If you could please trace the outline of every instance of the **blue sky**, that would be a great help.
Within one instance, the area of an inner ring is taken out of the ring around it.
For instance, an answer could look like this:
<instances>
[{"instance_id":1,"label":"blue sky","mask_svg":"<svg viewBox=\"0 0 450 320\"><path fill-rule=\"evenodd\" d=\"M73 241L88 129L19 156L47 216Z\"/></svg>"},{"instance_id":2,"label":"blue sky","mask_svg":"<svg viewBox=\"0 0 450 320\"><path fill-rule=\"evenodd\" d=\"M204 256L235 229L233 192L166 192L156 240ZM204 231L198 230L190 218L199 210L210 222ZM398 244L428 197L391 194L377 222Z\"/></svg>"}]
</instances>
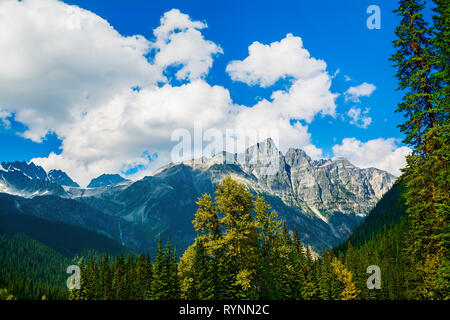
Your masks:
<instances>
[{"instance_id":1,"label":"blue sky","mask_svg":"<svg viewBox=\"0 0 450 320\"><path fill-rule=\"evenodd\" d=\"M270 100L273 92L277 90L288 90L291 83L288 79L281 79L273 85L266 87L234 81L226 71L227 65L234 60L244 60L249 54L249 46L255 41L267 45L284 39L289 33L302 39L303 46L313 58L322 60L327 64L326 71L332 78L330 92L339 94L335 101L336 116L316 114L310 123L300 118L299 123L307 125L311 143L322 150L322 156L334 157L333 147L347 138L353 138L362 144L380 138L389 141L390 152L384 156L388 157L404 145L400 142L403 137L397 126L402 120L402 116L394 112L401 95L396 89L395 71L388 60L393 52L392 41L398 20L392 11L396 5L395 1L358 0L326 1L270 1L266 0L228 1L151 1L81 0L65 2L90 11L107 21L123 37L141 35L150 41L156 39L152 31L159 25L162 15L174 8L189 16L192 21L199 21L207 24L207 28L200 29L204 39L213 42L222 49L223 53L215 54L212 66L202 79L212 86L217 85L228 90L233 103L250 107L264 99ZM48 125L49 131L39 143L19 134L28 130L27 121L20 122L15 114L25 110L15 106L15 100L9 96L6 101L12 101L10 105L1 102L0 90L0 108L10 112L10 116L5 118L9 125L0 125L0 161L21 160L29 161L34 158L46 158L52 152L58 155L63 151L64 134ZM358 102L345 99L345 91L364 83L372 84L376 89L369 95L360 97ZM366 12L367 7L374 4L381 8L381 29L368 29L365 22L369 16ZM360 110L362 116L371 117L371 123L365 127L352 124L348 112L352 108ZM189 80L176 80L172 77L168 82L172 87L186 84ZM358 160L365 156L360 154L353 161L362 166L376 165L376 163L365 164ZM139 151L153 154L152 144ZM58 166L58 162L43 162L43 166ZM26 91L28 83L24 83L22 90ZM27 108L35 108L29 102ZM122 165L121 173L127 171ZM342 154L352 157L347 151ZM68 170L69 165L60 165ZM0 46L0 52L6 48ZM166 74L171 72L169 67Z\"/></svg>"}]
</instances>

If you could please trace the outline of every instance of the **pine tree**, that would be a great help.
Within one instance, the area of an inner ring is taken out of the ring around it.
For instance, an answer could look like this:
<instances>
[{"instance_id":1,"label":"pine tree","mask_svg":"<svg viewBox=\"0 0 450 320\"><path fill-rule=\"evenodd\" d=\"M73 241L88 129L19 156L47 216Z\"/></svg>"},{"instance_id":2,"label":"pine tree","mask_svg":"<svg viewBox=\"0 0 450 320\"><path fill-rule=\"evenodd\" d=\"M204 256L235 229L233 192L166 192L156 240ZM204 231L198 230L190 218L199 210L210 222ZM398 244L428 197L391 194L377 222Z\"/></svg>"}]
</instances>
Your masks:
<instances>
[{"instance_id":1,"label":"pine tree","mask_svg":"<svg viewBox=\"0 0 450 320\"><path fill-rule=\"evenodd\" d=\"M450 7L447 1L439 0L435 0L435 5L433 18L434 26L434 38L432 43L436 53L435 66L437 71L433 76L437 90L434 96L435 104L441 115L438 119L439 124L436 129L436 143L439 149L433 154L432 165L432 169L436 174L435 182L436 184L436 193L435 202L436 214L441 221L436 237L439 242L440 251L438 256L440 260L438 264L439 268L435 280L435 286L443 299L450 299L450 196L449 192L450 188L450 182L448 178L450 175L450 123L449 125L450 101L449 99L450 91L449 81L450 77Z\"/></svg>"},{"instance_id":2,"label":"pine tree","mask_svg":"<svg viewBox=\"0 0 450 320\"><path fill-rule=\"evenodd\" d=\"M153 276L152 297L157 300L164 299L166 296L166 288L167 270L167 266L165 265L164 254L162 246L161 236L159 234L158 238L158 242L155 262L153 266Z\"/></svg>"},{"instance_id":3,"label":"pine tree","mask_svg":"<svg viewBox=\"0 0 450 320\"><path fill-rule=\"evenodd\" d=\"M249 298L255 295L256 287L254 281L256 271L258 255L257 246L257 230L251 212L253 208L253 196L244 185L240 185L234 180L227 176L217 187L215 202L218 210L223 216L220 220L220 225L224 227L224 234L220 241L226 255L230 270L235 276L235 281L233 285L234 296L231 298Z\"/></svg>"},{"instance_id":4,"label":"pine tree","mask_svg":"<svg viewBox=\"0 0 450 320\"><path fill-rule=\"evenodd\" d=\"M259 235L259 246L260 256L258 265L257 286L259 294L259 298L264 299L270 299L277 296L277 285L275 282L274 273L274 251L275 239L280 230L281 221L278 221L278 213L272 210L271 206L265 201L264 197L258 196L255 202L255 206L254 210L256 215L255 220Z\"/></svg>"},{"instance_id":5,"label":"pine tree","mask_svg":"<svg viewBox=\"0 0 450 320\"><path fill-rule=\"evenodd\" d=\"M318 298L318 287L316 278L316 270L314 267L314 262L312 256L310 246L306 246L306 255L304 267L304 281L302 287L302 298L306 300L314 300Z\"/></svg>"},{"instance_id":6,"label":"pine tree","mask_svg":"<svg viewBox=\"0 0 450 320\"><path fill-rule=\"evenodd\" d=\"M294 282L295 290L293 298L298 300L303 298L302 293L302 289L306 281L305 272L307 263L303 245L301 242L299 233L297 228L294 226L293 239L294 263L295 277Z\"/></svg>"},{"instance_id":7,"label":"pine tree","mask_svg":"<svg viewBox=\"0 0 450 320\"><path fill-rule=\"evenodd\" d=\"M70 295L69 299L72 300L87 300L86 289L87 280L86 271L86 267L84 262L84 258L82 257L79 262L78 264L80 269L80 289L73 289L70 291Z\"/></svg>"},{"instance_id":8,"label":"pine tree","mask_svg":"<svg viewBox=\"0 0 450 320\"><path fill-rule=\"evenodd\" d=\"M136 268L135 277L135 299L142 300L147 298L148 293L150 289L151 281L151 261L149 266L147 258L144 254L140 254L137 259L135 267Z\"/></svg>"},{"instance_id":9,"label":"pine tree","mask_svg":"<svg viewBox=\"0 0 450 320\"><path fill-rule=\"evenodd\" d=\"M195 298L194 277L195 275L193 269L195 250L194 245L190 245L185 251L181 257L179 262L178 269L178 273L180 281L180 294L182 299L191 300ZM198 238L195 240L198 241Z\"/></svg>"},{"instance_id":10,"label":"pine tree","mask_svg":"<svg viewBox=\"0 0 450 320\"><path fill-rule=\"evenodd\" d=\"M145 285L143 287L144 292L143 293L143 299L149 299L149 295L151 295L151 292L153 280L153 267L149 252L147 250L147 253L145 257L144 270L144 281Z\"/></svg>"},{"instance_id":11,"label":"pine tree","mask_svg":"<svg viewBox=\"0 0 450 320\"><path fill-rule=\"evenodd\" d=\"M126 299L125 276L125 271L126 265L124 254L122 254L118 256L117 255L116 259L112 284L113 295L113 299L117 300Z\"/></svg>"},{"instance_id":12,"label":"pine tree","mask_svg":"<svg viewBox=\"0 0 450 320\"><path fill-rule=\"evenodd\" d=\"M193 259L193 264L192 268L193 276L193 290L192 299L207 300L214 299L215 287L214 279L215 275L213 273L212 262L211 262L204 244L203 240L199 239L195 245L195 253Z\"/></svg>"},{"instance_id":13,"label":"pine tree","mask_svg":"<svg viewBox=\"0 0 450 320\"><path fill-rule=\"evenodd\" d=\"M172 252L172 250L170 244L168 242L167 247L168 281L169 292L168 297L173 300L181 298L180 297L180 285L178 275L178 268L176 248L174 248Z\"/></svg>"},{"instance_id":14,"label":"pine tree","mask_svg":"<svg viewBox=\"0 0 450 320\"><path fill-rule=\"evenodd\" d=\"M341 300L358 300L359 298L360 290L357 289L352 277L352 273L346 269L344 265L335 257L332 263L334 272L339 280L343 285L344 287L341 293Z\"/></svg>"},{"instance_id":15,"label":"pine tree","mask_svg":"<svg viewBox=\"0 0 450 320\"><path fill-rule=\"evenodd\" d=\"M96 290L96 286L95 288L96 282L96 277L95 266L94 261L92 255L86 268L85 275L86 280L85 285L84 291L86 296L86 300L95 300L96 298L96 294L95 296Z\"/></svg>"},{"instance_id":16,"label":"pine tree","mask_svg":"<svg viewBox=\"0 0 450 320\"><path fill-rule=\"evenodd\" d=\"M104 300L110 300L113 298L112 285L112 274L111 269L109 265L109 255L105 254L101 262L100 267L100 271L101 285L99 291L99 295L102 295Z\"/></svg>"},{"instance_id":17,"label":"pine tree","mask_svg":"<svg viewBox=\"0 0 450 320\"><path fill-rule=\"evenodd\" d=\"M397 112L404 113L406 120L400 127L401 131L405 133L406 137L404 142L413 146L417 154L429 154L433 149L433 142L429 137L425 140L426 132L436 125L436 111L433 107L432 100L433 83L431 75L432 71L434 57L431 48L431 31L421 12L425 6L422 0L399 0L399 9L393 10L401 19L399 26L395 30L398 39L394 41L394 47L398 50L391 58L397 70L396 76L399 81L399 90L405 91L405 95L398 107Z\"/></svg>"},{"instance_id":18,"label":"pine tree","mask_svg":"<svg viewBox=\"0 0 450 320\"><path fill-rule=\"evenodd\" d=\"M198 205L198 209L195 214L195 218L193 221L194 229L200 233L199 238L203 238L207 240L207 245L214 246L214 241L216 241L220 238L221 234L220 229L220 224L219 220L218 213L212 200L212 197L208 194L203 194L196 203Z\"/></svg>"},{"instance_id":19,"label":"pine tree","mask_svg":"<svg viewBox=\"0 0 450 320\"><path fill-rule=\"evenodd\" d=\"M332 285L333 271L331 263L332 257L324 248L322 252L321 258L318 262L319 280L319 298L322 300L330 300L336 298L333 293L332 289Z\"/></svg>"}]
</instances>

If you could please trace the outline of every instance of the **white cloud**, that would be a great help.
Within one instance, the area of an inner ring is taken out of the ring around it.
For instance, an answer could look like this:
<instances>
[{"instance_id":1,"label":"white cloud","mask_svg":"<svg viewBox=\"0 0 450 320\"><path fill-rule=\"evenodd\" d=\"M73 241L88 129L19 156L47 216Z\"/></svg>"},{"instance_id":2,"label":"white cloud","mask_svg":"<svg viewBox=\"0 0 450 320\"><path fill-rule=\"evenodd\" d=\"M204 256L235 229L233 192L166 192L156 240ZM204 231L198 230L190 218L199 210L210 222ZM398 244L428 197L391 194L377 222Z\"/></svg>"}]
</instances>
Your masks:
<instances>
[{"instance_id":1,"label":"white cloud","mask_svg":"<svg viewBox=\"0 0 450 320\"><path fill-rule=\"evenodd\" d=\"M170 132L178 127L189 128L195 119L214 126L219 118L222 124L225 116L221 110L230 106L229 92L221 87L209 85L202 81L193 81L183 86L173 87L167 84L159 88L156 84L167 80L163 75L164 68L178 63L183 64L176 76L182 78L194 79L204 76L211 66L213 53L221 52L220 47L204 39L198 30L207 27L204 23L193 21L186 15L174 10L167 12L161 20L161 26L155 30L156 42L151 42L141 36L123 37L103 19L91 12L53 0L33 1L6 0L0 3L0 60L10 62L0 64L0 99L7 110L2 111L2 119L14 111L15 119L29 127L23 136L39 142L50 131L55 132L62 141L62 151L60 155L52 154L47 158L32 159L48 169L57 168L65 170L82 185L86 185L92 177L104 172L118 172L140 164L150 168L169 161L167 154L171 145ZM148 150L160 152L159 157L151 162L143 153ZM152 64L148 61L146 55L154 54ZM140 92L131 90L132 86L141 88Z\"/></svg>"},{"instance_id":2,"label":"white cloud","mask_svg":"<svg viewBox=\"0 0 450 320\"><path fill-rule=\"evenodd\" d=\"M52 155L48 159L44 158L32 160L48 168L54 167L59 163L67 163L66 167L61 168L69 171L81 185L86 185L92 177L104 171L113 172L118 172L134 165L141 164L148 167L147 173L166 163L170 162L169 156L171 148L176 144L171 139L171 133L178 128L185 128L191 131L195 120L200 122L206 127L213 127L222 128L229 113L233 107L228 91L222 87L216 86L211 86L202 80L198 80L178 87L173 87L167 84L161 88L153 87L144 88L138 92L129 90L107 101L78 121L71 126L67 126L62 130L65 137L62 144L63 152L59 155ZM146 151L159 153L156 162L151 162L141 154Z\"/></svg>"},{"instance_id":3,"label":"white cloud","mask_svg":"<svg viewBox=\"0 0 450 320\"><path fill-rule=\"evenodd\" d=\"M171 133L179 127L192 131L195 120L202 124L204 130L215 128L224 134L227 127L238 130L257 129L279 129L280 149L284 152L290 147L302 148L314 159L322 157L322 150L312 144L308 126L318 114L336 116L336 94L331 92L331 80L324 61L312 58L303 46L301 38L290 35L278 42L266 45L255 42L249 48L249 56L242 61L232 62L227 69L235 80L268 87L281 78L293 78L288 89L274 91L269 100L264 99L252 106L239 106L232 101L226 88L208 84L204 79L212 65L213 58L223 50L216 44L204 38L200 31L207 27L206 23L192 20L189 16L175 9L163 14L160 26L154 30L155 40L150 41L141 36L123 37L106 21L93 13L53 0L31 1L6 0L0 3L0 61L9 61L0 65L0 99L5 109L0 116L3 120L14 111L16 120L28 126L24 137L39 141L51 130L62 140L61 153L32 160L48 169L58 168L65 171L81 185L86 185L90 179L103 173L118 173L137 166L144 167L133 177L138 178L171 161L170 151L177 142L171 141ZM186 82L182 85L174 86L163 76L166 69L174 66L178 68L175 77ZM74 10L79 14L80 28L68 27L67 23L73 19ZM295 122L292 126L292 119L302 120L307 123ZM148 155L156 153L159 157L150 159ZM139 91L131 90L137 86Z\"/></svg>"},{"instance_id":4,"label":"white cloud","mask_svg":"<svg viewBox=\"0 0 450 320\"><path fill-rule=\"evenodd\" d=\"M242 61L233 61L228 64L226 70L234 81L240 81L252 85L259 85L263 87L267 87L272 85L280 79L291 77L295 79L307 79L312 78L326 70L326 64L323 60L319 60L312 58L307 50L303 48L303 43L301 37L296 37L291 34L287 34L285 38L278 42L274 42L269 45L265 45L256 41L250 45L248 50L249 56Z\"/></svg>"},{"instance_id":5,"label":"white cloud","mask_svg":"<svg viewBox=\"0 0 450 320\"><path fill-rule=\"evenodd\" d=\"M398 146L398 142L396 139L392 138L385 139L381 138L370 140L366 142L362 142L354 138L344 138L341 144L333 145L333 152L336 157L344 157L357 166L363 168L373 167L385 170L396 176L400 176L401 172L400 169L406 166L406 156L411 153L411 149L405 146Z\"/></svg>"},{"instance_id":6,"label":"white cloud","mask_svg":"<svg viewBox=\"0 0 450 320\"><path fill-rule=\"evenodd\" d=\"M0 121L3 125L6 128L10 128L11 123L10 122L10 121L6 118L11 117L11 113L5 110L0 109Z\"/></svg>"},{"instance_id":7,"label":"white cloud","mask_svg":"<svg viewBox=\"0 0 450 320\"><path fill-rule=\"evenodd\" d=\"M4 0L0 2L0 62L0 99L9 111L14 111L16 119L29 127L23 136L39 142L48 131L78 120L83 113L93 108L113 92L134 86L141 86L151 84L163 79L161 72L158 68L148 63L144 55L150 50L150 42L141 36L123 37L105 20L91 12L53 0L31 1Z\"/></svg>"},{"instance_id":8,"label":"white cloud","mask_svg":"<svg viewBox=\"0 0 450 320\"><path fill-rule=\"evenodd\" d=\"M291 119L303 120L310 124L317 114L336 116L336 108L335 101L338 95L330 92L331 78L326 70L326 65L324 61L312 58L307 50L303 48L301 38L289 34L279 42L274 42L269 45L265 45L255 41L249 48L249 56L242 61L232 61L227 67L227 71L233 80L245 82L250 85L257 84L264 87L272 85L281 78L292 78L291 86L286 90L278 90L273 92L269 100L263 99L250 108L244 108L236 117L236 128L263 128L278 129L280 137L280 149L284 152L290 147L302 147L313 159L322 156L322 151L311 144L307 126L297 122L291 126Z\"/></svg>"},{"instance_id":9,"label":"white cloud","mask_svg":"<svg viewBox=\"0 0 450 320\"><path fill-rule=\"evenodd\" d=\"M357 127L366 129L371 123L373 118L366 116L370 110L369 108L366 108L362 113L360 108L350 108L346 115L352 119L348 122L351 122L349 123L357 126Z\"/></svg>"},{"instance_id":10,"label":"white cloud","mask_svg":"<svg viewBox=\"0 0 450 320\"><path fill-rule=\"evenodd\" d=\"M344 75L344 80L347 82L351 81L351 77L347 76L349 75Z\"/></svg>"},{"instance_id":11,"label":"white cloud","mask_svg":"<svg viewBox=\"0 0 450 320\"><path fill-rule=\"evenodd\" d=\"M212 65L213 61L213 55L223 53L222 49L212 41L205 40L203 36L199 30L207 28L207 25L198 21L192 21L188 15L182 13L177 9L172 9L164 14L160 21L161 25L153 31L156 38L154 46L157 52L154 58L155 64L163 68L170 66L181 66L175 75L178 80L182 80L186 79L193 80L204 77L208 72Z\"/></svg>"},{"instance_id":12,"label":"white cloud","mask_svg":"<svg viewBox=\"0 0 450 320\"><path fill-rule=\"evenodd\" d=\"M285 153L289 147L303 148L312 158L316 159L322 157L322 150L311 144L311 136L308 132L308 126L297 122L292 126L291 119L302 120L310 124L317 115L336 117L336 106L335 101L338 95L330 91L332 77L326 72L326 65L324 61L312 58L307 50L302 47L302 39L289 34L279 42L274 42L269 45L265 45L255 41L249 48L249 56L242 61L233 61L226 68L233 80L243 81L250 85L257 84L264 87L272 85L281 78L292 78L290 87L286 90L278 90L273 92L269 100L263 99L250 108L244 108L236 116L235 127L243 129L248 128L262 128L278 130L280 138L280 150Z\"/></svg>"},{"instance_id":13,"label":"white cloud","mask_svg":"<svg viewBox=\"0 0 450 320\"><path fill-rule=\"evenodd\" d=\"M354 102L360 102L360 97L365 96L369 96L373 93L376 88L375 85L368 83L365 82L360 85L353 87L349 87L349 89L344 93L345 99L346 101L350 100Z\"/></svg>"}]
</instances>

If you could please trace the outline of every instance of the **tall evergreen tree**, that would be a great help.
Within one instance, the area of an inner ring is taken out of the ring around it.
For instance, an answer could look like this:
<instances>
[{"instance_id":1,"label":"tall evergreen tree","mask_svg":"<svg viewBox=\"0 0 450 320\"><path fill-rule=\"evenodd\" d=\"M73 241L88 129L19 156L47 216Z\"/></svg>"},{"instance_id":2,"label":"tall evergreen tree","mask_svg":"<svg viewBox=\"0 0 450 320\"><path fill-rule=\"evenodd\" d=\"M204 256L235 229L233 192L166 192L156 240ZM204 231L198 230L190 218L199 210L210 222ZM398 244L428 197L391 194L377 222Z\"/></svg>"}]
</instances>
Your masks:
<instances>
[{"instance_id":1,"label":"tall evergreen tree","mask_svg":"<svg viewBox=\"0 0 450 320\"><path fill-rule=\"evenodd\" d=\"M438 90L435 95L436 107L442 116L438 118L438 125L436 129L436 142L438 149L433 156L433 164L432 169L436 175L436 191L435 204L437 215L441 221L440 227L437 231L437 237L441 251L441 267L438 271L436 279L436 285L443 294L444 299L450 299L450 192L450 182L448 177L450 176L450 125L449 120L450 106L450 88L449 84L450 78L450 8L448 1L440 0L434 0L435 4L433 19L435 36L432 43L436 53L435 67L437 71L434 75L435 85Z\"/></svg>"},{"instance_id":2,"label":"tall evergreen tree","mask_svg":"<svg viewBox=\"0 0 450 320\"><path fill-rule=\"evenodd\" d=\"M159 234L158 238L158 242L155 262L153 266L153 276L152 297L157 300L161 299L165 299L167 295L166 278L167 280L167 267L162 246L161 236Z\"/></svg>"},{"instance_id":3,"label":"tall evergreen tree","mask_svg":"<svg viewBox=\"0 0 450 320\"><path fill-rule=\"evenodd\" d=\"M99 295L100 295L100 293L104 300L110 300L113 298L112 283L112 272L109 263L109 256L105 254L100 264L100 276L101 282L99 291Z\"/></svg>"},{"instance_id":4,"label":"tall evergreen tree","mask_svg":"<svg viewBox=\"0 0 450 320\"><path fill-rule=\"evenodd\" d=\"M251 212L253 208L253 196L244 185L240 185L234 180L227 176L217 187L216 196L215 201L219 212L223 215L219 222L224 229L224 234L221 239L222 253L226 255L228 265L227 269L235 275L235 279L233 284L234 298L247 298L251 297L256 289L254 281L256 271L258 255L257 248L257 230Z\"/></svg>"},{"instance_id":5,"label":"tall evergreen tree","mask_svg":"<svg viewBox=\"0 0 450 320\"><path fill-rule=\"evenodd\" d=\"M213 271L213 266L204 244L204 240L197 240L195 247L195 252L193 260L193 277L194 281L193 284L193 293L192 298L202 300L209 300L214 299L215 289L214 276Z\"/></svg>"},{"instance_id":6,"label":"tall evergreen tree","mask_svg":"<svg viewBox=\"0 0 450 320\"><path fill-rule=\"evenodd\" d=\"M87 300L86 289L87 279L86 270L86 266L84 261L84 257L82 257L79 262L78 265L80 269L80 289L73 289L71 290L69 299L72 300Z\"/></svg>"},{"instance_id":7,"label":"tall evergreen tree","mask_svg":"<svg viewBox=\"0 0 450 320\"><path fill-rule=\"evenodd\" d=\"M277 296L277 286L275 277L274 276L275 264L274 246L277 235L280 231L281 221L278 221L278 213L272 210L271 206L265 201L264 197L257 196L254 209L256 216L255 221L259 234L259 256L257 280L257 290L259 293L259 297L263 299L271 299Z\"/></svg>"}]
</instances>

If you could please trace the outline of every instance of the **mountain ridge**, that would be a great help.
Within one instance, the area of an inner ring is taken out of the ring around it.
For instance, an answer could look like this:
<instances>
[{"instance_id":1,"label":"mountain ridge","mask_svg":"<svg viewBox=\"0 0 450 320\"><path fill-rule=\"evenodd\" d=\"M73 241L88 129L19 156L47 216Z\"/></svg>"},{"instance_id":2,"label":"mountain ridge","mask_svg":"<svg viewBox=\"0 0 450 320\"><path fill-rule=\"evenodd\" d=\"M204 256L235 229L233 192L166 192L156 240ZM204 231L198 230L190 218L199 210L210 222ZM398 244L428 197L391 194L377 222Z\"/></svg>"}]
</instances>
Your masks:
<instances>
[{"instance_id":1,"label":"mountain ridge","mask_svg":"<svg viewBox=\"0 0 450 320\"><path fill-rule=\"evenodd\" d=\"M122 182L129 181L129 180L124 178L118 174L103 174L95 178L93 178L87 186L87 188L91 188L104 187L117 184Z\"/></svg>"},{"instance_id":2,"label":"mountain ridge","mask_svg":"<svg viewBox=\"0 0 450 320\"><path fill-rule=\"evenodd\" d=\"M243 153L220 152L210 158L205 157L165 165L142 179L135 181L127 181L122 178L115 184L106 183L93 188L63 187L56 183L48 180L32 179L22 175L23 184L14 186L25 186L26 192L17 195L32 198L38 195L50 211L52 204L69 210L58 198L84 203L83 211L90 212L93 225L109 220L115 221L108 230L110 237L123 242L119 237L117 221L123 221L132 234L127 236L129 245L133 249L141 249L147 244L155 240L159 234L166 238L170 238L177 247L183 250L196 235L191 223L197 207L195 203L198 197L205 193L214 194L216 184L228 175L244 184L255 194L264 195L290 229L297 227L302 241L318 252L324 247L331 248L347 238L370 210L395 181L395 176L381 170L373 168L361 169L342 158L313 160L302 150L291 148L284 154L278 150L271 138L247 148ZM17 170L10 171L0 170L0 189L8 174L18 175ZM34 214L45 217L46 213L30 209ZM71 222L83 226L83 222L72 219ZM43 173L32 164L33 171ZM42 200L52 196L58 197L48 201ZM109 182L110 175L104 175ZM77 204L71 202L75 209Z\"/></svg>"}]
</instances>

